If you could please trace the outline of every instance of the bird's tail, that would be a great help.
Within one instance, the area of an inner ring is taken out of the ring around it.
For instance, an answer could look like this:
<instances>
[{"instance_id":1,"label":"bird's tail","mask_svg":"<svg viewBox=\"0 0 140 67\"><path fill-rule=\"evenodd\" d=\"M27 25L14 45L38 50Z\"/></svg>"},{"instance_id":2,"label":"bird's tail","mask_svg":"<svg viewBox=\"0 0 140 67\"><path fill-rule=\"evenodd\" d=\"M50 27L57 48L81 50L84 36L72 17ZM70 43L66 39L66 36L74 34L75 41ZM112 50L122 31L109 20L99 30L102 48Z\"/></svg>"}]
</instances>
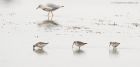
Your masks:
<instances>
[{"instance_id":1,"label":"bird's tail","mask_svg":"<svg viewBox=\"0 0 140 67\"><path fill-rule=\"evenodd\" d=\"M63 7L65 6L60 6Z\"/></svg>"}]
</instances>

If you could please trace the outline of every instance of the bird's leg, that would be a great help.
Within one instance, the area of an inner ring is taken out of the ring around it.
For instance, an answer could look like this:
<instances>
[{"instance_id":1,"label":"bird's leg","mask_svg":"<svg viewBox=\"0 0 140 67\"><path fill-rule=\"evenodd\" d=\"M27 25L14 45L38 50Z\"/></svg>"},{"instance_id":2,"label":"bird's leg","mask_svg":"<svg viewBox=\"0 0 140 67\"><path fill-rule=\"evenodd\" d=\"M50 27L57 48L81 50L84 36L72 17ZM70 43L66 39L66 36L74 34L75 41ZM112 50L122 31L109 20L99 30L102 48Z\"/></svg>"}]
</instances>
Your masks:
<instances>
[{"instance_id":1,"label":"bird's leg","mask_svg":"<svg viewBox=\"0 0 140 67\"><path fill-rule=\"evenodd\" d=\"M51 16L50 15L51 11L49 11L49 19L47 20L50 20Z\"/></svg>"},{"instance_id":2,"label":"bird's leg","mask_svg":"<svg viewBox=\"0 0 140 67\"><path fill-rule=\"evenodd\" d=\"M52 16L51 19L52 21L53 15L52 10L51 12Z\"/></svg>"},{"instance_id":3,"label":"bird's leg","mask_svg":"<svg viewBox=\"0 0 140 67\"><path fill-rule=\"evenodd\" d=\"M49 21L49 16L50 12L48 12L48 19Z\"/></svg>"},{"instance_id":4,"label":"bird's leg","mask_svg":"<svg viewBox=\"0 0 140 67\"><path fill-rule=\"evenodd\" d=\"M79 49L80 51L80 47L79 45Z\"/></svg>"}]
</instances>

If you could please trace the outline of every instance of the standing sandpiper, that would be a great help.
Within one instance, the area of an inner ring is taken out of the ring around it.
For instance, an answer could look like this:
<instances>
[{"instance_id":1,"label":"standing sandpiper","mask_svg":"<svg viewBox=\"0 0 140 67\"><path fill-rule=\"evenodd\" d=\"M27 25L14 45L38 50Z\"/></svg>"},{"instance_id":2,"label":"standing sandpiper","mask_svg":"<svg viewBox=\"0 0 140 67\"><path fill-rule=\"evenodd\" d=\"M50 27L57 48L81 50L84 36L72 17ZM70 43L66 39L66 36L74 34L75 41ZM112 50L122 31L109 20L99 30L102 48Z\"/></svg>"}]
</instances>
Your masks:
<instances>
[{"instance_id":1,"label":"standing sandpiper","mask_svg":"<svg viewBox=\"0 0 140 67\"><path fill-rule=\"evenodd\" d=\"M43 47L44 47L49 43L41 42L37 42L34 46L33 44L33 49L34 51L36 47L39 49L43 49Z\"/></svg>"},{"instance_id":2,"label":"standing sandpiper","mask_svg":"<svg viewBox=\"0 0 140 67\"><path fill-rule=\"evenodd\" d=\"M113 48L117 48L115 47L119 46L120 43L118 42L110 42L109 48L111 45Z\"/></svg>"},{"instance_id":3,"label":"standing sandpiper","mask_svg":"<svg viewBox=\"0 0 140 67\"><path fill-rule=\"evenodd\" d=\"M84 44L88 44L80 41L74 41L72 47L72 49L74 45L79 47L80 50L80 47L86 45Z\"/></svg>"}]
</instances>

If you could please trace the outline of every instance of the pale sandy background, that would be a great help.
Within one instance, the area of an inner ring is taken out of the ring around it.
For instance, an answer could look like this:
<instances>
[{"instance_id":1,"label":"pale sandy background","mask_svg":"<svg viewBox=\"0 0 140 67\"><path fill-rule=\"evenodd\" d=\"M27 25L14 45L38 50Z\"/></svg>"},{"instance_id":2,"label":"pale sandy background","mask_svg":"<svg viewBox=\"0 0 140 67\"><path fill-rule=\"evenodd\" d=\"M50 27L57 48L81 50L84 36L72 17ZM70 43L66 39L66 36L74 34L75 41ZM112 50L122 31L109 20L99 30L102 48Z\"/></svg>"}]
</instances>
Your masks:
<instances>
[{"instance_id":1,"label":"pale sandy background","mask_svg":"<svg viewBox=\"0 0 140 67\"><path fill-rule=\"evenodd\" d=\"M81 0L8 0L0 0L0 67L140 67L140 10L140 1L138 0ZM43 3L54 3L59 5L63 5L66 7L56 10L54 14L53 22L47 22L47 12L40 10L41 9L36 10L36 6ZM48 42L50 43L44 48L44 52L40 53L33 51L33 45L39 41ZM76 47L73 50L71 47L74 40L78 40L89 43L87 45L83 46L81 51L78 51ZM108 47L110 41L116 41L121 43L117 50L115 51Z\"/></svg>"}]
</instances>

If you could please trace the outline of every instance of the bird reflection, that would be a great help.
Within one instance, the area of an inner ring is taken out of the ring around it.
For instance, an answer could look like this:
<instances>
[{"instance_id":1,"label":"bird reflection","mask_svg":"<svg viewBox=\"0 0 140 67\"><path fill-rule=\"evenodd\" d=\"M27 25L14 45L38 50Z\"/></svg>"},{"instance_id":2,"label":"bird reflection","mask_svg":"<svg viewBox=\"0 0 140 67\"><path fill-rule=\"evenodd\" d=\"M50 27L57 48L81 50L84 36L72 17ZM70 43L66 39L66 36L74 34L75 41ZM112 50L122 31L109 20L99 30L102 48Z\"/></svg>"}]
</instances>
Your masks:
<instances>
[{"instance_id":1,"label":"bird reflection","mask_svg":"<svg viewBox=\"0 0 140 67\"><path fill-rule=\"evenodd\" d=\"M58 26L59 24L52 20L47 20L43 21L43 22L38 24L38 26L48 28L50 28Z\"/></svg>"},{"instance_id":2,"label":"bird reflection","mask_svg":"<svg viewBox=\"0 0 140 67\"><path fill-rule=\"evenodd\" d=\"M109 50L109 54L112 56L118 56L119 54L119 50L118 52L117 48L114 48Z\"/></svg>"},{"instance_id":3,"label":"bird reflection","mask_svg":"<svg viewBox=\"0 0 140 67\"><path fill-rule=\"evenodd\" d=\"M40 55L44 55L48 53L43 49L33 49L34 52Z\"/></svg>"},{"instance_id":4,"label":"bird reflection","mask_svg":"<svg viewBox=\"0 0 140 67\"><path fill-rule=\"evenodd\" d=\"M85 51L81 49L73 49L73 54L76 55L84 55L85 53Z\"/></svg>"},{"instance_id":5,"label":"bird reflection","mask_svg":"<svg viewBox=\"0 0 140 67\"><path fill-rule=\"evenodd\" d=\"M2 3L7 4L13 3L14 0L1 0Z\"/></svg>"}]
</instances>

